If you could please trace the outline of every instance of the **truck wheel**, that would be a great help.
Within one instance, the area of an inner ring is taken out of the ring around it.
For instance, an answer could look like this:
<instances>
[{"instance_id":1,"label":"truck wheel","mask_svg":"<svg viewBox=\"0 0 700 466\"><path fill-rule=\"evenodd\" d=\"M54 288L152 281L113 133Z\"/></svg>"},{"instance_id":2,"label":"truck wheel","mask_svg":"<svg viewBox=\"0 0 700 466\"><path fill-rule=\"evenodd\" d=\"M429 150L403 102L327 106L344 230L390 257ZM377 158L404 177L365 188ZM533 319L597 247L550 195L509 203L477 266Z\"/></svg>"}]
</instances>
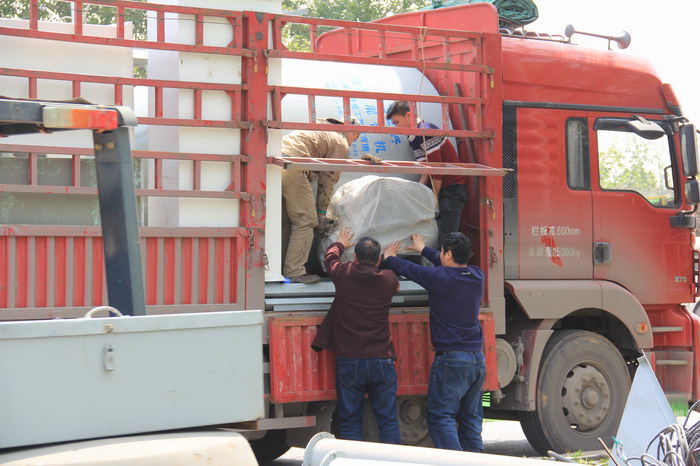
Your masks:
<instances>
[{"instance_id":1,"label":"truck wheel","mask_svg":"<svg viewBox=\"0 0 700 466\"><path fill-rule=\"evenodd\" d=\"M398 416L402 442L407 445L426 447L432 447L433 443L428 433L426 421L426 396L404 396L398 398Z\"/></svg>"},{"instance_id":2,"label":"truck wheel","mask_svg":"<svg viewBox=\"0 0 700 466\"><path fill-rule=\"evenodd\" d=\"M616 434L630 388L630 377L624 360L614 345L605 338L589 331L573 330L556 331L550 339L545 349L538 377L535 412L520 412L520 422L526 436L533 448L544 456L549 449L560 453L579 450L588 451L600 449L600 445L597 439L601 437L608 445Z\"/></svg>"},{"instance_id":3,"label":"truck wheel","mask_svg":"<svg viewBox=\"0 0 700 466\"><path fill-rule=\"evenodd\" d=\"M397 406L399 425L402 442L405 445L427 447L432 447L433 443L428 433L426 421L426 396L399 396L397 399ZM379 441L378 429L369 400L365 399L363 406L363 436L366 441L377 442ZM339 429L336 412L334 414L331 432L338 436Z\"/></svg>"},{"instance_id":4,"label":"truck wheel","mask_svg":"<svg viewBox=\"0 0 700 466\"><path fill-rule=\"evenodd\" d=\"M290 448L287 443L286 432L285 430L270 430L260 439L251 441L250 445L259 463L263 463L271 461L285 454Z\"/></svg>"}]
</instances>

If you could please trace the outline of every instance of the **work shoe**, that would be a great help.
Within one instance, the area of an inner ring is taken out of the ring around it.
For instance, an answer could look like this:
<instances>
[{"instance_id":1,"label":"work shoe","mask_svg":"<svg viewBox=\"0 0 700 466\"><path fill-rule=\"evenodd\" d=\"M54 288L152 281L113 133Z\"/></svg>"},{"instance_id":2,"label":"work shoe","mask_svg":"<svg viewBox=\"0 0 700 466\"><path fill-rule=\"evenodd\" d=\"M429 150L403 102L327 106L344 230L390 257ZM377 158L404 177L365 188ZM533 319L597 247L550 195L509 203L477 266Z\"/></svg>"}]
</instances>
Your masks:
<instances>
[{"instance_id":1,"label":"work shoe","mask_svg":"<svg viewBox=\"0 0 700 466\"><path fill-rule=\"evenodd\" d=\"M292 282L306 284L312 284L320 282L320 276L312 274L304 274L299 276L293 277L289 277L290 281Z\"/></svg>"}]
</instances>

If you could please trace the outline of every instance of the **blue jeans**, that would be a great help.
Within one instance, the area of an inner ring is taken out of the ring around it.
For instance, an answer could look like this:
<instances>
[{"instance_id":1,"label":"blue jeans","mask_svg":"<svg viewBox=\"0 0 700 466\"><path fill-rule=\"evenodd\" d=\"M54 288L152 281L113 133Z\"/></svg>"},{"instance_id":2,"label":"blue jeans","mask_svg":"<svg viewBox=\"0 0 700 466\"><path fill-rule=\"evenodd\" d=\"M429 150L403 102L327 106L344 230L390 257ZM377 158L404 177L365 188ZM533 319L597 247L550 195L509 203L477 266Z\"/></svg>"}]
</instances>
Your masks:
<instances>
[{"instance_id":1,"label":"blue jeans","mask_svg":"<svg viewBox=\"0 0 700 466\"><path fill-rule=\"evenodd\" d=\"M485 360L482 352L448 351L440 355L436 355L431 368L428 392L427 413L427 421L428 429L434 444L438 448L476 452L483 452L483 444L481 436L483 415L482 400L482 387L485 374Z\"/></svg>"},{"instance_id":2,"label":"blue jeans","mask_svg":"<svg viewBox=\"0 0 700 466\"><path fill-rule=\"evenodd\" d=\"M378 426L380 442L397 444L401 443L397 412L396 394L397 386L397 376L393 359L365 358L352 358L336 357L336 379L337 401L336 407L339 419L340 434L337 438L352 440L363 440L363 404L365 392L367 393Z\"/></svg>"},{"instance_id":3,"label":"blue jeans","mask_svg":"<svg viewBox=\"0 0 700 466\"><path fill-rule=\"evenodd\" d=\"M460 231L460 225L461 215L465 205L467 196L465 185L453 184L441 189L438 196L439 207L438 224L438 238L441 239L448 233Z\"/></svg>"}]
</instances>

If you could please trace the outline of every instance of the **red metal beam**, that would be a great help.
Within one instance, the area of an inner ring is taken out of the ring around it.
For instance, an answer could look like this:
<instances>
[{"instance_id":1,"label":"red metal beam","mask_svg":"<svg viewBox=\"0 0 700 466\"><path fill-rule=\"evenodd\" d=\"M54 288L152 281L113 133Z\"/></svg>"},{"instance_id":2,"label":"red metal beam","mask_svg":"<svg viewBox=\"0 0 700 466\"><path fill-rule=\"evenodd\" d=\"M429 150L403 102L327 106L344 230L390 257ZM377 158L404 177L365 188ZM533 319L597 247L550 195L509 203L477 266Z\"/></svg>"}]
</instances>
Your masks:
<instances>
[{"instance_id":1,"label":"red metal beam","mask_svg":"<svg viewBox=\"0 0 700 466\"><path fill-rule=\"evenodd\" d=\"M241 181L243 190L251 195L251 201L240 204L240 225L252 232L245 250L241 244L237 253L239 264L244 264L245 306L250 309L259 309L264 307L264 279L266 259L264 254L266 213L265 209L266 179L267 130L263 123L267 120L268 80L268 59L261 53L257 53L250 57L246 56L241 59L241 80L244 85L244 90L241 99L242 119L252 122L248 133L241 137L241 152L249 156L249 161L242 169ZM269 45L269 15L253 12L244 12L243 46L255 50L265 50Z\"/></svg>"},{"instance_id":2,"label":"red metal beam","mask_svg":"<svg viewBox=\"0 0 700 466\"><path fill-rule=\"evenodd\" d=\"M240 154L219 154L197 153L168 152L164 151L132 151L133 158L142 159L161 159L184 160L214 161L217 162L247 162L248 157ZM22 145L14 144L0 144L0 152L17 153L28 153L94 156L94 152L93 148L62 147L54 146Z\"/></svg>"},{"instance_id":3,"label":"red metal beam","mask_svg":"<svg viewBox=\"0 0 700 466\"><path fill-rule=\"evenodd\" d=\"M119 7L129 9L153 11L184 14L189 15L197 15L228 18L240 18L242 13L237 11L218 9L169 5L126 0L82 0L82 3L115 7ZM78 0L62 0L66 2L74 2Z\"/></svg>"},{"instance_id":4,"label":"red metal beam","mask_svg":"<svg viewBox=\"0 0 700 466\"><path fill-rule=\"evenodd\" d=\"M182 190L152 189L136 188L136 196L163 197L198 198L210 198L233 199L249 200L251 196L247 193L241 193L228 190L224 191ZM97 190L93 187L71 186L35 185L30 185L0 184L0 192L15 193L52 194L83 195L97 195Z\"/></svg>"},{"instance_id":5,"label":"red metal beam","mask_svg":"<svg viewBox=\"0 0 700 466\"><path fill-rule=\"evenodd\" d=\"M117 29L117 38L121 39L125 39L125 25L124 18L125 8L122 6L118 6L117 9L116 21Z\"/></svg>"},{"instance_id":6,"label":"red metal beam","mask_svg":"<svg viewBox=\"0 0 700 466\"><path fill-rule=\"evenodd\" d=\"M484 165L467 163L448 163L404 161L384 161L380 164L373 165L366 161L354 159L333 159L298 157L268 157L268 163L292 170L313 171L333 171L356 172L416 174L428 173L438 175L494 176L499 177L505 176L510 169L488 167Z\"/></svg>"},{"instance_id":7,"label":"red metal beam","mask_svg":"<svg viewBox=\"0 0 700 466\"><path fill-rule=\"evenodd\" d=\"M29 5L29 19L30 29L35 30L38 28L38 0L30 0Z\"/></svg>"},{"instance_id":8,"label":"red metal beam","mask_svg":"<svg viewBox=\"0 0 700 466\"><path fill-rule=\"evenodd\" d=\"M388 134L413 135L438 136L470 138L480 138L487 139L495 137L495 131L452 130L446 129L429 129L386 127L342 125L333 125L333 130L329 129L329 125L325 124L268 121L266 125L270 128L280 129L303 130L328 131L353 131L363 133Z\"/></svg>"},{"instance_id":9,"label":"red metal beam","mask_svg":"<svg viewBox=\"0 0 700 466\"><path fill-rule=\"evenodd\" d=\"M195 15L195 44L199 46L204 45L204 24L202 15Z\"/></svg>"},{"instance_id":10,"label":"red metal beam","mask_svg":"<svg viewBox=\"0 0 700 466\"><path fill-rule=\"evenodd\" d=\"M29 176L28 183L30 185L38 185L38 168L37 153L29 153L28 165L29 170L28 171Z\"/></svg>"},{"instance_id":11,"label":"red metal beam","mask_svg":"<svg viewBox=\"0 0 700 466\"><path fill-rule=\"evenodd\" d=\"M427 61L416 63L416 59L397 59L354 56L300 52L295 52L283 50L267 50L266 55L270 58L288 58L337 62L348 63L371 64L386 66L404 67L456 71L467 72L484 73L488 74L493 73L493 68L485 65L457 64Z\"/></svg>"},{"instance_id":12,"label":"red metal beam","mask_svg":"<svg viewBox=\"0 0 700 466\"><path fill-rule=\"evenodd\" d=\"M74 3L73 13L74 25L74 34L79 35L83 34L83 0L76 0Z\"/></svg>"},{"instance_id":13,"label":"red metal beam","mask_svg":"<svg viewBox=\"0 0 700 466\"><path fill-rule=\"evenodd\" d=\"M157 42L165 42L165 11L157 11Z\"/></svg>"},{"instance_id":14,"label":"red metal beam","mask_svg":"<svg viewBox=\"0 0 700 466\"><path fill-rule=\"evenodd\" d=\"M71 160L71 180L73 186L80 186L81 180L81 169L80 156L73 156ZM0 150L2 150L1 147L0 145Z\"/></svg>"},{"instance_id":15,"label":"red metal beam","mask_svg":"<svg viewBox=\"0 0 700 466\"><path fill-rule=\"evenodd\" d=\"M244 238L248 236L248 231L242 228L228 227L146 227L142 226L138 228L140 236L152 238L201 237L214 238L239 237ZM77 226L55 225L0 225L0 237L13 236L19 237L26 236L46 236L46 229L51 228L51 236L62 237L68 236L81 237L98 237L102 235L100 226Z\"/></svg>"},{"instance_id":16,"label":"red metal beam","mask_svg":"<svg viewBox=\"0 0 700 466\"><path fill-rule=\"evenodd\" d=\"M170 126L199 127L228 128L236 129L241 128L249 128L249 122L221 120L206 120L186 119L155 117L138 117L138 123L141 124L151 125Z\"/></svg>"},{"instance_id":17,"label":"red metal beam","mask_svg":"<svg viewBox=\"0 0 700 466\"><path fill-rule=\"evenodd\" d=\"M331 26L339 28L348 28L353 31L360 30L393 32L407 35L408 38L422 34L426 36L450 37L468 39L481 39L482 33L448 29L424 28L420 28L413 26L407 26L376 23L360 23L352 21L305 17L275 14L271 16L273 21L280 21L291 24L304 24L322 26Z\"/></svg>"},{"instance_id":18,"label":"red metal beam","mask_svg":"<svg viewBox=\"0 0 700 466\"><path fill-rule=\"evenodd\" d=\"M241 90L242 86L238 84L225 84L204 82L186 81L165 80L142 78L133 78L106 76L91 75L57 72L29 70L25 69L8 68L2 67L0 70L0 75L9 76L78 82L127 85L137 86L182 89L193 89L217 91L231 92Z\"/></svg>"},{"instance_id":19,"label":"red metal beam","mask_svg":"<svg viewBox=\"0 0 700 466\"><path fill-rule=\"evenodd\" d=\"M133 48L144 48L148 49L203 53L236 56L250 56L252 51L240 48L190 45L177 43L167 43L141 40L125 39L102 37L32 30L28 30L4 27L0 27L0 35L41 39L110 46L117 46Z\"/></svg>"}]
</instances>

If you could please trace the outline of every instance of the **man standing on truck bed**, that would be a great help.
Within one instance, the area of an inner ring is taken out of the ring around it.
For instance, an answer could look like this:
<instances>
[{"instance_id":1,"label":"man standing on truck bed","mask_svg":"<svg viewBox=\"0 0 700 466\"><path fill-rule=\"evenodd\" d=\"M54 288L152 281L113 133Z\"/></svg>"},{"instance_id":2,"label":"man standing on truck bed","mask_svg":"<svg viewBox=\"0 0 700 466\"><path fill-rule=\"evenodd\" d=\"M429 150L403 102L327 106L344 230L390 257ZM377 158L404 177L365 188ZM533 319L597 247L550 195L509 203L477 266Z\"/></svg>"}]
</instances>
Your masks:
<instances>
[{"instance_id":1,"label":"man standing on truck bed","mask_svg":"<svg viewBox=\"0 0 700 466\"><path fill-rule=\"evenodd\" d=\"M314 229L322 233L327 231L330 225L326 213L335 186L340 176L339 172L331 171L316 172L285 170L282 176L282 192L286 213L291 224L291 230L285 256L283 273L294 282L310 284L320 281L319 275L307 274L305 267L313 240ZM347 158L349 147L359 136L360 132L314 131L292 131L282 138L282 155L289 157L332 158ZM343 124L343 122L333 118L325 118L317 121L318 123ZM314 197L311 182L314 178L318 178L316 199ZM350 124L356 125L360 122L352 116Z\"/></svg>"},{"instance_id":2,"label":"man standing on truck bed","mask_svg":"<svg viewBox=\"0 0 700 466\"><path fill-rule=\"evenodd\" d=\"M441 251L426 247L421 235L411 235L412 243L407 249L419 252L437 267L421 266L396 257L400 243L393 243L385 249L386 265L395 272L416 282L428 291L431 342L435 350L435 356L430 373L426 418L429 432L436 447L446 449L483 452L483 444L481 436L483 415L482 404L482 387L485 374L485 361L483 353L483 338L478 317L483 291L483 272L478 267L466 265L472 255L469 239L462 233L454 232L446 235L440 240Z\"/></svg>"},{"instance_id":3,"label":"man standing on truck bed","mask_svg":"<svg viewBox=\"0 0 700 466\"><path fill-rule=\"evenodd\" d=\"M439 204L438 227L438 238L442 238L447 233L459 231L461 215L466 201L466 176L432 175L422 174L419 182L432 188ZM444 136L418 136L412 135L407 138L416 162L429 162L460 163L459 158L455 149L451 142ZM415 117L408 101L394 101L386 112L386 118L399 128L411 128L412 119L416 119L417 129L440 129L435 125Z\"/></svg>"},{"instance_id":4,"label":"man standing on truck bed","mask_svg":"<svg viewBox=\"0 0 700 466\"><path fill-rule=\"evenodd\" d=\"M327 349L336 352L336 372L337 410L340 428L339 438L351 440L363 440L363 404L365 393L367 393L377 422L380 442L401 444L396 404L397 376L394 363L395 353L390 337L388 320L392 299L399 289L398 279L392 270L378 270L381 254L380 244L371 237L362 237L355 247L355 261L343 263L340 259L345 249L351 246L352 232L346 227L341 230L337 241L329 246L324 257L325 266L335 285L335 296L329 311L312 343L312 348L317 351Z\"/></svg>"}]
</instances>

